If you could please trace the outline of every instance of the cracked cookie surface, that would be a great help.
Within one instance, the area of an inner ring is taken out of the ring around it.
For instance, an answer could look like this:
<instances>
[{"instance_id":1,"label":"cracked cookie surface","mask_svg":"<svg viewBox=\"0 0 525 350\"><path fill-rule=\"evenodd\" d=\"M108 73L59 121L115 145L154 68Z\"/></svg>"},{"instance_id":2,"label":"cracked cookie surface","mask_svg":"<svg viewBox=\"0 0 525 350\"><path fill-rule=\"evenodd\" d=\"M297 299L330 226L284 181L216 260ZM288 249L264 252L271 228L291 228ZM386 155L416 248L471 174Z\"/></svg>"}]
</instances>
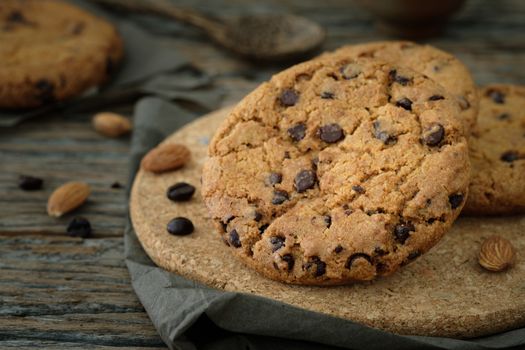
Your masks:
<instances>
[{"instance_id":1,"label":"cracked cookie surface","mask_svg":"<svg viewBox=\"0 0 525 350\"><path fill-rule=\"evenodd\" d=\"M472 174L469 197L464 212L472 214L494 214L521 213L525 212L525 86L495 84L481 88L479 94L481 99L477 130L469 140Z\"/></svg>"},{"instance_id":2,"label":"cracked cookie surface","mask_svg":"<svg viewBox=\"0 0 525 350\"><path fill-rule=\"evenodd\" d=\"M421 45L407 41L384 41L362 44L345 46L331 53L324 55L341 55L349 57L374 57L385 61L403 65L427 76L440 84L448 91L456 97L461 109L460 117L468 134L475 129L476 121L479 108L479 99L477 93L477 88L467 67L454 56L441 50L429 45Z\"/></svg>"},{"instance_id":3,"label":"cracked cookie surface","mask_svg":"<svg viewBox=\"0 0 525 350\"><path fill-rule=\"evenodd\" d=\"M457 117L459 109L454 97L433 81L412 70L368 58L329 57L303 63L278 74L259 87L238 104L216 133L209 146L209 157L204 166L202 180L202 196L223 240L240 260L268 277L290 283L319 285L340 284L391 274L401 266L415 259L436 244L459 214L467 194L469 177L468 149L462 126Z\"/></svg>"},{"instance_id":4,"label":"cracked cookie surface","mask_svg":"<svg viewBox=\"0 0 525 350\"><path fill-rule=\"evenodd\" d=\"M0 72L0 108L24 108L35 107L48 103L62 100L79 94L91 87L99 85L106 81L123 57L123 46L120 36L111 24L79 8L58 0L1 0L0 5L0 61L2 65Z\"/></svg>"}]
</instances>

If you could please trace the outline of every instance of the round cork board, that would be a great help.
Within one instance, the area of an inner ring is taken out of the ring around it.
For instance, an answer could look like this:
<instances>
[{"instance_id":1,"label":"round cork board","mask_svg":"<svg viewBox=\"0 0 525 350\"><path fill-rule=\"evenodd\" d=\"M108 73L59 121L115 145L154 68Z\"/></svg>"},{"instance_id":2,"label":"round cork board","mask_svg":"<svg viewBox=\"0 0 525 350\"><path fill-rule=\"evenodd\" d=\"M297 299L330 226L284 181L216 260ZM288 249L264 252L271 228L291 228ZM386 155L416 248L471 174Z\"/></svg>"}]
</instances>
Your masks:
<instances>
[{"instance_id":1,"label":"round cork board","mask_svg":"<svg viewBox=\"0 0 525 350\"><path fill-rule=\"evenodd\" d=\"M466 338L480 336L525 326L525 260L519 253L525 251L525 216L497 217L461 217L441 242L428 253L392 276L371 282L335 287L313 287L289 285L267 279L246 267L236 260L221 240L207 216L207 211L200 195L200 177L207 150L207 142L230 110L223 109L203 117L182 128L164 141L186 144L192 152L192 161L182 169L160 175L139 171L133 186L130 202L131 220L144 249L154 262L165 269L213 287L230 291L250 293L277 300L299 307L351 320L398 334L456 337ZM492 273L484 270L477 264L477 255L481 242L490 235L499 235L511 241L518 252L517 261L513 268L503 273ZM180 180L193 184L198 189L190 202L172 203L166 196L167 188ZM194 234L182 237L172 236L166 232L166 224L175 216L189 217L195 225Z\"/></svg>"}]
</instances>

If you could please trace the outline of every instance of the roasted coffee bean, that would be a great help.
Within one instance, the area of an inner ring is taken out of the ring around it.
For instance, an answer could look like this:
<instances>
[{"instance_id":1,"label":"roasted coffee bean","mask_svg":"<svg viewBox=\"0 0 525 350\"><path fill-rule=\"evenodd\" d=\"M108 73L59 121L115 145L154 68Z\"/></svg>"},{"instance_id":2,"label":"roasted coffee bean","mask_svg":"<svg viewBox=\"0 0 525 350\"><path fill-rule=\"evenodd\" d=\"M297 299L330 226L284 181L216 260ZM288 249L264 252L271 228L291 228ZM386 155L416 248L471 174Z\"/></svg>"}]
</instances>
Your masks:
<instances>
[{"instance_id":1,"label":"roasted coffee bean","mask_svg":"<svg viewBox=\"0 0 525 350\"><path fill-rule=\"evenodd\" d=\"M280 184L282 181L282 175L281 173L277 173L273 172L274 173L271 173L268 179L268 180L271 185Z\"/></svg>"},{"instance_id":2,"label":"roasted coffee bean","mask_svg":"<svg viewBox=\"0 0 525 350\"><path fill-rule=\"evenodd\" d=\"M310 170L301 170L296 176L294 182L295 187L297 192L300 193L305 192L305 191L314 187L316 182L316 175L314 171Z\"/></svg>"},{"instance_id":3,"label":"roasted coffee bean","mask_svg":"<svg viewBox=\"0 0 525 350\"><path fill-rule=\"evenodd\" d=\"M72 219L67 228L67 232L70 236L74 237L78 237L85 238L90 236L92 232L91 225L89 221L86 218L82 217L76 217Z\"/></svg>"},{"instance_id":4,"label":"roasted coffee bean","mask_svg":"<svg viewBox=\"0 0 525 350\"><path fill-rule=\"evenodd\" d=\"M26 191L32 191L41 189L43 185L43 180L40 178L35 177L31 176L22 175L19 177L18 186L19 188Z\"/></svg>"},{"instance_id":5,"label":"roasted coffee bean","mask_svg":"<svg viewBox=\"0 0 525 350\"><path fill-rule=\"evenodd\" d=\"M424 131L423 136L423 142L428 146L436 146L443 140L445 133L444 127L440 124L436 123L433 123Z\"/></svg>"},{"instance_id":6,"label":"roasted coffee bean","mask_svg":"<svg viewBox=\"0 0 525 350\"><path fill-rule=\"evenodd\" d=\"M504 153L503 153L500 158L503 161L511 163L519 159L520 157L520 155L515 151L508 151Z\"/></svg>"},{"instance_id":7,"label":"roasted coffee bean","mask_svg":"<svg viewBox=\"0 0 525 350\"><path fill-rule=\"evenodd\" d=\"M487 91L487 96L489 96L495 103L502 104L505 102L505 95L501 91L494 89L489 89L491 90Z\"/></svg>"},{"instance_id":8,"label":"roasted coffee bean","mask_svg":"<svg viewBox=\"0 0 525 350\"><path fill-rule=\"evenodd\" d=\"M179 182L169 187L167 191L167 196L170 200L178 202L190 200L193 195L195 191L195 187L187 183L183 182Z\"/></svg>"},{"instance_id":9,"label":"roasted coffee bean","mask_svg":"<svg viewBox=\"0 0 525 350\"><path fill-rule=\"evenodd\" d=\"M452 209L455 209L459 207L463 202L464 197L463 195L458 193L459 194L453 194L449 196L449 202L451 206Z\"/></svg>"},{"instance_id":10,"label":"roasted coffee bean","mask_svg":"<svg viewBox=\"0 0 525 350\"><path fill-rule=\"evenodd\" d=\"M427 100L431 101L435 101L442 100L445 98L441 95L433 95Z\"/></svg>"},{"instance_id":11,"label":"roasted coffee bean","mask_svg":"<svg viewBox=\"0 0 525 350\"><path fill-rule=\"evenodd\" d=\"M356 259L364 259L368 261L371 265L371 259L369 255L362 253L354 253L348 258L345 264L345 268L349 269L353 266L352 265Z\"/></svg>"},{"instance_id":12,"label":"roasted coffee bean","mask_svg":"<svg viewBox=\"0 0 525 350\"><path fill-rule=\"evenodd\" d=\"M284 246L285 244L285 238L282 236L275 236L270 238L270 243L272 247L272 252L274 252L278 250Z\"/></svg>"},{"instance_id":13,"label":"roasted coffee bean","mask_svg":"<svg viewBox=\"0 0 525 350\"><path fill-rule=\"evenodd\" d=\"M234 228L229 234L229 243L233 246L237 248L241 247L242 245L238 233Z\"/></svg>"},{"instance_id":14,"label":"roasted coffee bean","mask_svg":"<svg viewBox=\"0 0 525 350\"><path fill-rule=\"evenodd\" d=\"M170 234L180 236L187 235L191 234L194 230L194 227L192 222L188 219L184 217L176 217L169 222L167 226L167 230Z\"/></svg>"},{"instance_id":15,"label":"roasted coffee bean","mask_svg":"<svg viewBox=\"0 0 525 350\"><path fill-rule=\"evenodd\" d=\"M299 97L296 91L289 89L285 89L282 93L280 97L280 101L282 105L287 107L294 106L298 101Z\"/></svg>"},{"instance_id":16,"label":"roasted coffee bean","mask_svg":"<svg viewBox=\"0 0 525 350\"><path fill-rule=\"evenodd\" d=\"M289 128L287 131L290 137L293 141L297 142L301 140L305 137L306 131L306 125L301 123L299 123L294 126Z\"/></svg>"},{"instance_id":17,"label":"roasted coffee bean","mask_svg":"<svg viewBox=\"0 0 525 350\"><path fill-rule=\"evenodd\" d=\"M342 129L338 124L332 123L333 124L329 124L322 126L319 130L319 136L322 141L329 143L335 143L339 141L344 138L344 133Z\"/></svg>"},{"instance_id":18,"label":"roasted coffee bean","mask_svg":"<svg viewBox=\"0 0 525 350\"><path fill-rule=\"evenodd\" d=\"M406 98L402 98L396 102L396 106L403 108L403 109L411 111L412 109L412 102L410 99Z\"/></svg>"},{"instance_id":19,"label":"roasted coffee bean","mask_svg":"<svg viewBox=\"0 0 525 350\"><path fill-rule=\"evenodd\" d=\"M275 190L274 193L274 195L272 199L272 204L277 205L281 204L289 199L289 196L287 192L285 191L279 190Z\"/></svg>"},{"instance_id":20,"label":"roasted coffee bean","mask_svg":"<svg viewBox=\"0 0 525 350\"><path fill-rule=\"evenodd\" d=\"M404 244L407 239L409 238L410 234L410 232L414 232L415 228L413 224L409 223L402 223L397 225L396 225L394 229L394 234L395 238L399 243Z\"/></svg>"},{"instance_id":21,"label":"roasted coffee bean","mask_svg":"<svg viewBox=\"0 0 525 350\"><path fill-rule=\"evenodd\" d=\"M286 254L282 256L281 259L287 263L287 270L290 271L293 269L294 265L294 257L290 254Z\"/></svg>"},{"instance_id":22,"label":"roasted coffee bean","mask_svg":"<svg viewBox=\"0 0 525 350\"><path fill-rule=\"evenodd\" d=\"M354 191L360 194L364 194L365 193L365 189L362 186L358 185L353 185L352 188Z\"/></svg>"}]
</instances>

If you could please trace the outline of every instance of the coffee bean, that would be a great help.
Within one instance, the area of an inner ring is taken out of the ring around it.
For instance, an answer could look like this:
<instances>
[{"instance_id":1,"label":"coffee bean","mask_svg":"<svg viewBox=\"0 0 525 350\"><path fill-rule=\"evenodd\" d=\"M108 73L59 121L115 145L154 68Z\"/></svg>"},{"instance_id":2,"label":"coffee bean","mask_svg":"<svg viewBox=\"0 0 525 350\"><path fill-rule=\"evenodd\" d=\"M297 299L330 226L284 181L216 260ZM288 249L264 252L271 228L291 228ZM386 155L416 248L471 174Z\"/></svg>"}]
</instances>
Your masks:
<instances>
[{"instance_id":1,"label":"coffee bean","mask_svg":"<svg viewBox=\"0 0 525 350\"><path fill-rule=\"evenodd\" d=\"M498 114L497 119L502 120L506 120L510 119L511 115L508 113L503 113L499 115Z\"/></svg>"},{"instance_id":2,"label":"coffee bean","mask_svg":"<svg viewBox=\"0 0 525 350\"><path fill-rule=\"evenodd\" d=\"M415 228L413 224L409 223L402 223L397 225L396 225L394 229L394 234L395 238L399 243L404 244L407 239L409 238L410 234L410 232L414 232Z\"/></svg>"},{"instance_id":3,"label":"coffee bean","mask_svg":"<svg viewBox=\"0 0 525 350\"><path fill-rule=\"evenodd\" d=\"M411 81L409 78L402 76L401 76L397 74L397 70L393 69L389 72L389 76L390 82L394 82L402 85L405 86Z\"/></svg>"},{"instance_id":4,"label":"coffee bean","mask_svg":"<svg viewBox=\"0 0 525 350\"><path fill-rule=\"evenodd\" d=\"M282 174L278 173L272 172L269 177L268 180L271 185L280 184L282 181Z\"/></svg>"},{"instance_id":5,"label":"coffee bean","mask_svg":"<svg viewBox=\"0 0 525 350\"><path fill-rule=\"evenodd\" d=\"M191 199L195 191L195 187L187 183L183 182L179 182L169 187L167 191L167 197L171 200L177 202L187 201Z\"/></svg>"},{"instance_id":6,"label":"coffee bean","mask_svg":"<svg viewBox=\"0 0 525 350\"><path fill-rule=\"evenodd\" d=\"M505 95L500 91L495 89L491 89L487 91L487 96L489 96L495 103L502 104L505 102Z\"/></svg>"},{"instance_id":7,"label":"coffee bean","mask_svg":"<svg viewBox=\"0 0 525 350\"><path fill-rule=\"evenodd\" d=\"M504 153L503 153L500 158L503 161L511 163L519 159L520 157L520 155L515 151L508 151Z\"/></svg>"},{"instance_id":8,"label":"coffee bean","mask_svg":"<svg viewBox=\"0 0 525 350\"><path fill-rule=\"evenodd\" d=\"M350 63L340 68L340 72L342 75L344 79L349 80L357 77L361 72L361 68L358 64L352 63Z\"/></svg>"},{"instance_id":9,"label":"coffee bean","mask_svg":"<svg viewBox=\"0 0 525 350\"><path fill-rule=\"evenodd\" d=\"M188 219L184 217L176 217L169 222L167 226L167 230L170 234L180 236L191 234L194 230L194 227L192 222Z\"/></svg>"},{"instance_id":10,"label":"coffee bean","mask_svg":"<svg viewBox=\"0 0 525 350\"><path fill-rule=\"evenodd\" d=\"M321 94L321 98L324 99L334 99L335 95L334 93L326 91L323 91Z\"/></svg>"},{"instance_id":11,"label":"coffee bean","mask_svg":"<svg viewBox=\"0 0 525 350\"><path fill-rule=\"evenodd\" d=\"M381 127L380 122L376 120L373 124L374 130L374 137L378 139L384 143L386 145L392 145L396 143L397 141L397 137L393 135L391 135L387 132L382 130Z\"/></svg>"},{"instance_id":12,"label":"coffee bean","mask_svg":"<svg viewBox=\"0 0 525 350\"><path fill-rule=\"evenodd\" d=\"M332 123L333 124L329 124L322 126L319 130L319 136L322 141L329 143L335 143L339 141L344 138L344 133L342 129L338 124Z\"/></svg>"},{"instance_id":13,"label":"coffee bean","mask_svg":"<svg viewBox=\"0 0 525 350\"><path fill-rule=\"evenodd\" d=\"M332 223L332 219L330 215L324 215L323 218L325 223L328 229L329 227L330 229L330 227Z\"/></svg>"},{"instance_id":14,"label":"coffee bean","mask_svg":"<svg viewBox=\"0 0 525 350\"><path fill-rule=\"evenodd\" d=\"M22 175L19 177L18 186L19 188L26 191L32 191L41 189L43 185L43 180L40 178L35 177L31 176Z\"/></svg>"},{"instance_id":15,"label":"coffee bean","mask_svg":"<svg viewBox=\"0 0 525 350\"><path fill-rule=\"evenodd\" d=\"M436 123L432 123L423 133L423 137L422 138L424 143L428 146L436 146L443 140L445 133L444 127L440 124Z\"/></svg>"},{"instance_id":16,"label":"coffee bean","mask_svg":"<svg viewBox=\"0 0 525 350\"><path fill-rule=\"evenodd\" d=\"M463 202L464 196L461 194L453 194L449 196L449 202L451 206L452 209L455 209L459 207Z\"/></svg>"},{"instance_id":17,"label":"coffee bean","mask_svg":"<svg viewBox=\"0 0 525 350\"><path fill-rule=\"evenodd\" d=\"M257 223L258 222L263 218L263 214L257 211L255 211L254 214L254 219Z\"/></svg>"},{"instance_id":18,"label":"coffee bean","mask_svg":"<svg viewBox=\"0 0 525 350\"><path fill-rule=\"evenodd\" d=\"M306 131L306 125L301 123L299 123L292 127L287 130L288 133L290 137L293 141L297 142L301 140L305 137Z\"/></svg>"},{"instance_id":19,"label":"coffee bean","mask_svg":"<svg viewBox=\"0 0 525 350\"><path fill-rule=\"evenodd\" d=\"M233 246L237 248L241 247L242 245L238 233L234 228L229 234L229 243Z\"/></svg>"},{"instance_id":20,"label":"coffee bean","mask_svg":"<svg viewBox=\"0 0 525 350\"><path fill-rule=\"evenodd\" d=\"M412 102L410 99L406 98L402 98L396 102L396 106L399 107L403 108L403 109L411 111L412 109Z\"/></svg>"},{"instance_id":21,"label":"coffee bean","mask_svg":"<svg viewBox=\"0 0 525 350\"><path fill-rule=\"evenodd\" d=\"M262 235L269 226L269 224L265 224L259 227L259 233Z\"/></svg>"},{"instance_id":22,"label":"coffee bean","mask_svg":"<svg viewBox=\"0 0 525 350\"><path fill-rule=\"evenodd\" d=\"M427 100L432 101L442 100L445 98L441 95L433 95Z\"/></svg>"},{"instance_id":23,"label":"coffee bean","mask_svg":"<svg viewBox=\"0 0 525 350\"><path fill-rule=\"evenodd\" d=\"M270 243L272 246L272 252L274 252L278 250L284 246L285 244L285 238L282 236L275 236L270 238Z\"/></svg>"},{"instance_id":24,"label":"coffee bean","mask_svg":"<svg viewBox=\"0 0 525 350\"><path fill-rule=\"evenodd\" d=\"M274 195L272 199L272 204L276 205L280 205L281 204L289 199L289 196L287 192L282 190L275 190L274 193Z\"/></svg>"},{"instance_id":25,"label":"coffee bean","mask_svg":"<svg viewBox=\"0 0 525 350\"><path fill-rule=\"evenodd\" d=\"M296 176L294 182L295 187L298 193L300 193L304 192L309 189L314 187L316 182L316 175L314 171L310 170L301 170Z\"/></svg>"},{"instance_id":26,"label":"coffee bean","mask_svg":"<svg viewBox=\"0 0 525 350\"><path fill-rule=\"evenodd\" d=\"M299 97L296 91L289 89L285 89L282 93L280 97L280 101L282 105L287 107L294 106L297 102L299 98Z\"/></svg>"},{"instance_id":27,"label":"coffee bean","mask_svg":"<svg viewBox=\"0 0 525 350\"><path fill-rule=\"evenodd\" d=\"M113 189L120 189L124 187L117 181L115 182L113 182L110 187Z\"/></svg>"},{"instance_id":28,"label":"coffee bean","mask_svg":"<svg viewBox=\"0 0 525 350\"><path fill-rule=\"evenodd\" d=\"M362 186L358 185L353 185L352 188L354 191L360 194L364 194L365 193L365 189Z\"/></svg>"},{"instance_id":29,"label":"coffee bean","mask_svg":"<svg viewBox=\"0 0 525 350\"><path fill-rule=\"evenodd\" d=\"M356 254L352 254L348 259L345 264L345 268L349 269L353 266L352 265L356 259L364 259L368 261L371 265L371 259L369 255L362 253L354 253Z\"/></svg>"},{"instance_id":30,"label":"coffee bean","mask_svg":"<svg viewBox=\"0 0 525 350\"><path fill-rule=\"evenodd\" d=\"M316 256L310 257L310 261L305 264L305 268L306 270L310 270L314 269L313 272L313 276L318 277L324 275L326 272L326 263L320 260L320 258Z\"/></svg>"},{"instance_id":31,"label":"coffee bean","mask_svg":"<svg viewBox=\"0 0 525 350\"><path fill-rule=\"evenodd\" d=\"M92 232L91 226L89 221L85 218L81 217L76 217L72 219L67 228L67 232L70 236L74 237L78 237L85 238L90 236Z\"/></svg>"},{"instance_id":32,"label":"coffee bean","mask_svg":"<svg viewBox=\"0 0 525 350\"><path fill-rule=\"evenodd\" d=\"M290 254L286 254L282 256L281 259L287 263L288 272L289 271L291 271L293 269L294 265L294 257Z\"/></svg>"},{"instance_id":33,"label":"coffee bean","mask_svg":"<svg viewBox=\"0 0 525 350\"><path fill-rule=\"evenodd\" d=\"M338 254L343 251L344 248L340 245L337 245L334 250L335 253Z\"/></svg>"}]
</instances>

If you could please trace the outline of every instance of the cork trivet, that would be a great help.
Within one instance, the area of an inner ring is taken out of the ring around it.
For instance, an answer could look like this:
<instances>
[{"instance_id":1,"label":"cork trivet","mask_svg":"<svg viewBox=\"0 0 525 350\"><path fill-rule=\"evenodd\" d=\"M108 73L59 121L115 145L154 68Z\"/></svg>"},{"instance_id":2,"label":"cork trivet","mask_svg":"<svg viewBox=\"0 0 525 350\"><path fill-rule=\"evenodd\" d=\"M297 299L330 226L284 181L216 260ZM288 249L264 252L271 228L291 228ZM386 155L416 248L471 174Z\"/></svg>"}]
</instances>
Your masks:
<instances>
[{"instance_id":1,"label":"cork trivet","mask_svg":"<svg viewBox=\"0 0 525 350\"><path fill-rule=\"evenodd\" d=\"M213 287L230 291L250 293L281 301L299 307L351 320L399 334L457 337L475 337L525 326L525 259L519 254L525 251L525 216L483 218L461 217L441 242L428 253L392 276L371 282L339 287L313 287L288 285L267 279L248 268L235 259L213 228L200 194L201 169L206 156L207 142L229 111L224 109L201 118L179 130L164 141L186 144L192 152L192 161L182 169L159 175L139 171L133 186L130 203L132 222L143 247L154 262L165 269ZM518 252L516 266L503 273L489 273L478 266L477 255L481 242L490 235L499 235L511 241ZM189 182L198 188L191 202L173 203L165 196L168 186L180 181ZM175 216L189 217L195 225L195 232L189 236L179 237L167 234L166 225Z\"/></svg>"}]
</instances>

